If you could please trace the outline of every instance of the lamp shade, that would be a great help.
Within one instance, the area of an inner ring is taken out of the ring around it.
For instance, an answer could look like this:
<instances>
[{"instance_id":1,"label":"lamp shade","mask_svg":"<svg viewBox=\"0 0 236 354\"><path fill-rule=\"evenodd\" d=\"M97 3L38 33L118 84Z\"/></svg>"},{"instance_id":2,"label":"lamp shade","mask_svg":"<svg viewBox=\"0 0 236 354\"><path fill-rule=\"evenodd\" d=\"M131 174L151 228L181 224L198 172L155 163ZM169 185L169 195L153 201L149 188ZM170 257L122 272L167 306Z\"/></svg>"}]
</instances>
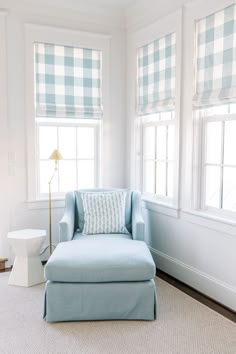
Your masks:
<instances>
[{"instance_id":1,"label":"lamp shade","mask_svg":"<svg viewBox=\"0 0 236 354\"><path fill-rule=\"evenodd\" d=\"M59 150L55 149L52 153L49 158L49 160L56 160L54 161L62 160L63 158Z\"/></svg>"}]
</instances>

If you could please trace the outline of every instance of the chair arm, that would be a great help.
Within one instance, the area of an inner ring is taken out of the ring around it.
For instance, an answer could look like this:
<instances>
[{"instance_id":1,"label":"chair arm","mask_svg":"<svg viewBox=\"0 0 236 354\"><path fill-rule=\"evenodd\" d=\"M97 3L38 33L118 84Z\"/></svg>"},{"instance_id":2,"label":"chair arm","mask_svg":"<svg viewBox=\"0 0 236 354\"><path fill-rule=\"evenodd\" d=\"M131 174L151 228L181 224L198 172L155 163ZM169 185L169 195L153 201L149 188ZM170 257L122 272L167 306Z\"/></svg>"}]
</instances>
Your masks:
<instances>
[{"instance_id":1,"label":"chair arm","mask_svg":"<svg viewBox=\"0 0 236 354\"><path fill-rule=\"evenodd\" d=\"M65 207L64 214L59 224L59 241L62 242L68 241L72 240L74 234L75 216L75 212L74 203L75 201L73 193L67 193L66 196L65 203Z\"/></svg>"},{"instance_id":2,"label":"chair arm","mask_svg":"<svg viewBox=\"0 0 236 354\"><path fill-rule=\"evenodd\" d=\"M61 220L59 224L59 228L60 242L70 241L73 237L74 233L74 221L70 214L66 213L64 213L63 217Z\"/></svg>"},{"instance_id":3,"label":"chair arm","mask_svg":"<svg viewBox=\"0 0 236 354\"><path fill-rule=\"evenodd\" d=\"M141 211L141 196L140 192L134 191L132 194L132 231L133 239L137 240L144 241L144 222Z\"/></svg>"}]
</instances>

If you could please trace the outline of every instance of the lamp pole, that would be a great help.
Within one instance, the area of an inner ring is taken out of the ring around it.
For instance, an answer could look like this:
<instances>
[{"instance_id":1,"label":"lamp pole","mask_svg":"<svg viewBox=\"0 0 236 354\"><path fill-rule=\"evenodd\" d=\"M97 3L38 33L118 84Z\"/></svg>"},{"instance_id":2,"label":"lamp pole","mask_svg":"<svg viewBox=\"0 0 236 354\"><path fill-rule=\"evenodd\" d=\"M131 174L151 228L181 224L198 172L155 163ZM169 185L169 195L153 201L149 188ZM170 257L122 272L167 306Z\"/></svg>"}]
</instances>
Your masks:
<instances>
[{"instance_id":1,"label":"lamp pole","mask_svg":"<svg viewBox=\"0 0 236 354\"><path fill-rule=\"evenodd\" d=\"M53 179L58 168L57 167L57 160L55 160L55 168L52 176L48 183L49 189L49 202L48 200L49 208L49 244L50 256L52 253L52 226L51 209L51 183Z\"/></svg>"},{"instance_id":2,"label":"lamp pole","mask_svg":"<svg viewBox=\"0 0 236 354\"><path fill-rule=\"evenodd\" d=\"M49 160L54 160L55 164L55 167L52 175L48 183L49 198L48 199L49 218L49 247L50 255L52 255L52 222L51 203L51 184L54 177L58 169L58 161L64 159L59 151L60 150L54 150L51 155L50 154Z\"/></svg>"}]
</instances>

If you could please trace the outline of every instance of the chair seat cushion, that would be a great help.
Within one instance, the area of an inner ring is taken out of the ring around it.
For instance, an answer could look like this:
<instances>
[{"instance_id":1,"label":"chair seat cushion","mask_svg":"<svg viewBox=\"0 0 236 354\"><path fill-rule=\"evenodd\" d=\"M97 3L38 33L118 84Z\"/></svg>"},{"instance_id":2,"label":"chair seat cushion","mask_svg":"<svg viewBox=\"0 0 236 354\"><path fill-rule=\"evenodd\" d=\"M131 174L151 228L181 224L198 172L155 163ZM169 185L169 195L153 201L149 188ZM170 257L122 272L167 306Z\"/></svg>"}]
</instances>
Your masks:
<instances>
[{"instance_id":1,"label":"chair seat cushion","mask_svg":"<svg viewBox=\"0 0 236 354\"><path fill-rule=\"evenodd\" d=\"M60 243L48 261L45 267L45 276L47 280L58 282L68 282L85 283L106 282L133 281L146 281L154 278L155 274L155 265L147 245L143 241L139 241L118 237L109 238L108 234L107 235L84 236L72 241Z\"/></svg>"}]
</instances>

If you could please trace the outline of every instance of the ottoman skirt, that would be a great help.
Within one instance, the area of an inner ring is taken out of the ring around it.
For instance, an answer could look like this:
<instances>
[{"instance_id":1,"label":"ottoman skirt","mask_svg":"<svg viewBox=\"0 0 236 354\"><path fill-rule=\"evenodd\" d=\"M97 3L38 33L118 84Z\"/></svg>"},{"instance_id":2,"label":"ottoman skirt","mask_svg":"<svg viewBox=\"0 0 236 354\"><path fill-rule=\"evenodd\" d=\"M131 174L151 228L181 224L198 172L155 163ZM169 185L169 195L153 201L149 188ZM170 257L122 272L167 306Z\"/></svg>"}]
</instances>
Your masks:
<instances>
[{"instance_id":1,"label":"ottoman skirt","mask_svg":"<svg viewBox=\"0 0 236 354\"><path fill-rule=\"evenodd\" d=\"M156 317L156 289L154 280L136 282L122 282L100 283L71 283L55 282L47 281L46 286L44 308L44 317L47 322L72 321L91 320L154 320Z\"/></svg>"}]
</instances>

